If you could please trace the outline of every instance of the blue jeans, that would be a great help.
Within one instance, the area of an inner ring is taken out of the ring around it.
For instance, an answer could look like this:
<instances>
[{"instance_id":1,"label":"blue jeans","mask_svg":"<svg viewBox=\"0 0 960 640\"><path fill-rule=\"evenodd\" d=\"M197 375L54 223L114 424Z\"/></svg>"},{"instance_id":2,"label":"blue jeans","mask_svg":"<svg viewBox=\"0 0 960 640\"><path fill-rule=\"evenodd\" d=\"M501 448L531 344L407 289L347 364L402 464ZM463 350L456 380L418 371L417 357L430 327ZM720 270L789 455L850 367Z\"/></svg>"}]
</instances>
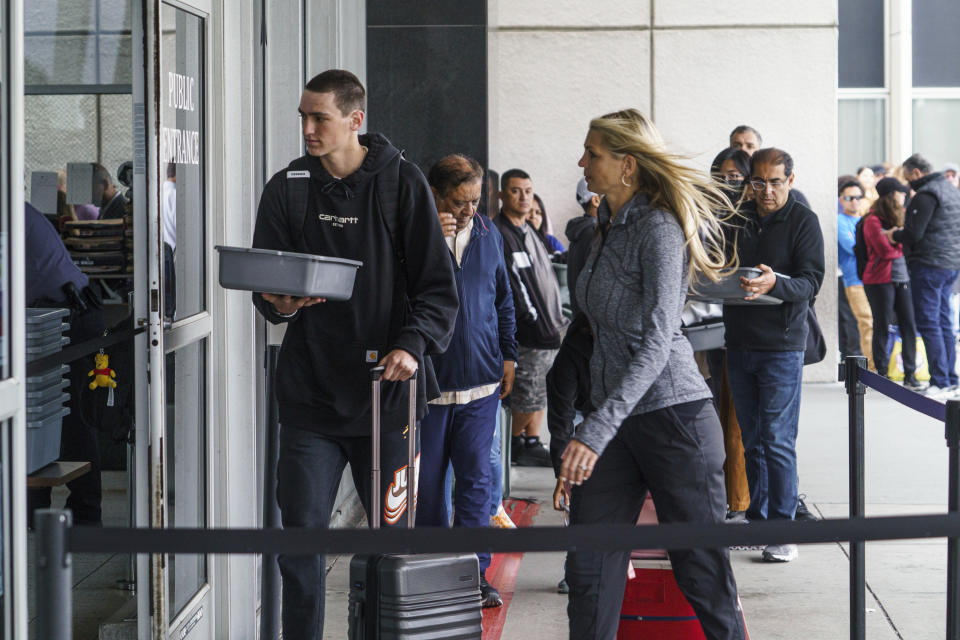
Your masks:
<instances>
[{"instance_id":1,"label":"blue jeans","mask_svg":"<svg viewBox=\"0 0 960 640\"><path fill-rule=\"evenodd\" d=\"M798 479L796 449L800 403L804 351L769 352L728 350L727 359L728 377L743 441L750 500L747 517L752 520L775 519L793 519L798 505Z\"/></svg>"},{"instance_id":2,"label":"blue jeans","mask_svg":"<svg viewBox=\"0 0 960 640\"><path fill-rule=\"evenodd\" d=\"M953 284L957 277L959 271L934 267L920 263L912 263L909 267L916 323L917 328L923 340L929 368L931 385L943 388L959 384L955 369L956 361L956 337L953 333L950 300Z\"/></svg>"},{"instance_id":3,"label":"blue jeans","mask_svg":"<svg viewBox=\"0 0 960 640\"><path fill-rule=\"evenodd\" d=\"M452 463L455 477L454 494L454 527L485 527L489 525L489 502L490 472L489 455L494 428L498 394L494 393L464 405L430 405L428 414L421 421L421 456L416 520L418 526L449 526L450 518L446 497L449 493L445 486L448 467ZM490 564L490 553L478 553L481 576Z\"/></svg>"}]
</instances>

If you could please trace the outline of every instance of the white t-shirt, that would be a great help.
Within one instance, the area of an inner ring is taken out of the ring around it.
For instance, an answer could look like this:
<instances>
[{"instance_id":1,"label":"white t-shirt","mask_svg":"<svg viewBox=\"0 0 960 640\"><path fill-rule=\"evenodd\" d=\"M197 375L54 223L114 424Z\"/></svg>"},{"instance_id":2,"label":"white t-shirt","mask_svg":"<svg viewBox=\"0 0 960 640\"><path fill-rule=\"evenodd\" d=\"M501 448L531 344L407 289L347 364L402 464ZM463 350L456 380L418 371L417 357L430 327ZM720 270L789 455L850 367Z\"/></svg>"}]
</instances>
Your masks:
<instances>
[{"instance_id":1,"label":"white t-shirt","mask_svg":"<svg viewBox=\"0 0 960 640\"><path fill-rule=\"evenodd\" d=\"M177 213L176 184L166 179L162 186L162 196L161 200L162 208L162 221L163 241L175 250L177 237L176 235Z\"/></svg>"}]
</instances>

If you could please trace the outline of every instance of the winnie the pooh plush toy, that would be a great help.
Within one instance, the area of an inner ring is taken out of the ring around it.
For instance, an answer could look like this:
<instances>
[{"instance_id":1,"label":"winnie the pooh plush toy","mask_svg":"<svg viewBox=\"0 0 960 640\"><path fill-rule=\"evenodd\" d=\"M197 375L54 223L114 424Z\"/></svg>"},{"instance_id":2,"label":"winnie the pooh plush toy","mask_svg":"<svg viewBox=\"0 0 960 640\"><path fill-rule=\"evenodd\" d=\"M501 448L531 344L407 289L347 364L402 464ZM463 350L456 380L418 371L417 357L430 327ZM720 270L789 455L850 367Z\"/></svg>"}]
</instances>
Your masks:
<instances>
[{"instance_id":1,"label":"winnie the pooh plush toy","mask_svg":"<svg viewBox=\"0 0 960 640\"><path fill-rule=\"evenodd\" d=\"M95 355L95 368L88 373L88 377L94 377L93 381L89 384L89 389L94 390L99 387L104 387L112 389L117 387L117 382L112 379L116 377L116 372L109 367L109 356L103 353L99 353Z\"/></svg>"}]
</instances>

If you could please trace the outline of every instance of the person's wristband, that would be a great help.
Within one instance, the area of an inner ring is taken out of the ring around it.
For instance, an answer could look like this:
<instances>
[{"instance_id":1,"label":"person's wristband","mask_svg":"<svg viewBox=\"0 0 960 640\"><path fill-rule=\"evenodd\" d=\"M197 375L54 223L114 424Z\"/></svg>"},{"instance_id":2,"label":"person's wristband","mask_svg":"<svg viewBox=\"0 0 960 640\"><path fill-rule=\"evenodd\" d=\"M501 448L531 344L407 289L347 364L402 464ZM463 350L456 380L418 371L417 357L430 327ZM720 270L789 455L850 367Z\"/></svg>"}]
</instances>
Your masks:
<instances>
[{"instance_id":1,"label":"person's wristband","mask_svg":"<svg viewBox=\"0 0 960 640\"><path fill-rule=\"evenodd\" d=\"M299 308L292 313L288 314L284 314L279 311L276 306L271 303L277 316L287 319L293 317L299 312Z\"/></svg>"}]
</instances>

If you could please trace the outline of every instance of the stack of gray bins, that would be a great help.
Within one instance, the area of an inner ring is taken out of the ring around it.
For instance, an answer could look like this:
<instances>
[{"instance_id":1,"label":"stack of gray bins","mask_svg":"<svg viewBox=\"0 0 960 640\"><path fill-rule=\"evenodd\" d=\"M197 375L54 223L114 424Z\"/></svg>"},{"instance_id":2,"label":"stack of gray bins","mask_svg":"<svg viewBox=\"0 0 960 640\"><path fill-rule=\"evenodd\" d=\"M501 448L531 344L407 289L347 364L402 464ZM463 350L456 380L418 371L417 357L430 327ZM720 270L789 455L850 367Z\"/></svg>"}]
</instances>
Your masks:
<instances>
[{"instance_id":1,"label":"stack of gray bins","mask_svg":"<svg viewBox=\"0 0 960 640\"><path fill-rule=\"evenodd\" d=\"M60 364L27 377L26 396L27 446L27 472L31 473L58 459L60 448L61 425L63 417L69 414L70 408L62 406L69 400L69 365ZM69 309L53 309L27 308L26 313L26 357L27 363L52 355L62 350L69 342L69 338L62 334L71 327L64 319L69 317Z\"/></svg>"}]
</instances>

